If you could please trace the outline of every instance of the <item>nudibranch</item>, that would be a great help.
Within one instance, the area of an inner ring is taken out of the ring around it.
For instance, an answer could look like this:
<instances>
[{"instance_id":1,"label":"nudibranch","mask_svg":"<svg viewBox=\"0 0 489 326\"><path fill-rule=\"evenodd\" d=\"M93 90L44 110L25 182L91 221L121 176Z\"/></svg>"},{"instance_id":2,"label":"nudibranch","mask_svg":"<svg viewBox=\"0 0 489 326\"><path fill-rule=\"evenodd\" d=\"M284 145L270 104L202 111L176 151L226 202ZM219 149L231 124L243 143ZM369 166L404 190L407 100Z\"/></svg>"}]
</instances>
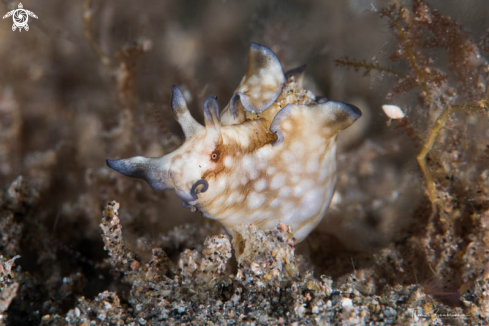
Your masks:
<instances>
[{"instance_id":1,"label":"nudibranch","mask_svg":"<svg viewBox=\"0 0 489 326\"><path fill-rule=\"evenodd\" d=\"M361 111L353 105L316 97L309 91L302 88L305 66L284 73L278 57L267 47L252 42L249 50L248 65L246 73L227 106L220 112L216 97L208 97L204 104L204 127L191 116L181 91L173 85L171 103L174 116L183 130L186 140L177 150L158 158L136 157L106 161L109 167L129 177L143 178L154 190L174 189L184 206L201 211L203 216L218 221L231 236L234 228L242 224L253 224L262 229L272 229L281 222L290 225L296 241L302 241L320 222L332 198L336 181L336 141L338 133L349 126L361 116Z\"/></svg>"}]
</instances>

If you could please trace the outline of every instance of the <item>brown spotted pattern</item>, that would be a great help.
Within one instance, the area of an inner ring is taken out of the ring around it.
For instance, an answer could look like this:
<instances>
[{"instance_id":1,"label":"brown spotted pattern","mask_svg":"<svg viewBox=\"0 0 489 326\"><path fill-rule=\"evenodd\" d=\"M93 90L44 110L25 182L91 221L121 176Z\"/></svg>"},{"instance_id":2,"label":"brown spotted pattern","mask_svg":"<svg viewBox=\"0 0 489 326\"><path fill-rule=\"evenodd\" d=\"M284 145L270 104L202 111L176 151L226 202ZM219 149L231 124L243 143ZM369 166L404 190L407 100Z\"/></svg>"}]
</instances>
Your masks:
<instances>
[{"instance_id":1,"label":"brown spotted pattern","mask_svg":"<svg viewBox=\"0 0 489 326\"><path fill-rule=\"evenodd\" d=\"M321 220L332 198L336 180L336 140L338 132L346 128L359 118L362 112L347 103L317 100L313 93L302 88L303 67L284 74L278 58L267 48L253 43L249 53L248 70L227 107L219 114L217 99L209 97L204 104L205 126L200 125L189 113L183 96L177 86L173 87L172 107L177 120L182 126L186 139L185 143L175 151L160 158L146 158L138 157L122 160L107 160L110 167L128 176L143 178L155 189L174 189L186 207L200 210L204 216L219 221L231 235L237 226L244 224L253 224L262 229L272 229L279 223L290 225L297 240L302 241Z\"/></svg>"},{"instance_id":2,"label":"brown spotted pattern","mask_svg":"<svg viewBox=\"0 0 489 326\"><path fill-rule=\"evenodd\" d=\"M336 136L329 137L323 133L311 133L310 129L303 127L311 124L310 119L314 120L314 115L296 116L289 120L288 132L295 137L275 147L271 144L278 138L269 130L275 114L289 104L301 104L305 105L316 104L305 91L299 88L292 77L286 84L281 95L273 105L262 114L250 114L246 121L239 125L240 132L235 126L229 127L229 133L225 127L221 130L224 140L221 146L222 155L215 171L208 171L204 175L209 184L209 189L216 190L200 194L197 207L207 217L217 219L231 234L234 227L244 223L250 223L264 229L271 229L281 222L291 226L297 240L301 242L320 221L331 199L336 179L336 163L335 158ZM246 138L245 142L239 141Z\"/></svg>"}]
</instances>

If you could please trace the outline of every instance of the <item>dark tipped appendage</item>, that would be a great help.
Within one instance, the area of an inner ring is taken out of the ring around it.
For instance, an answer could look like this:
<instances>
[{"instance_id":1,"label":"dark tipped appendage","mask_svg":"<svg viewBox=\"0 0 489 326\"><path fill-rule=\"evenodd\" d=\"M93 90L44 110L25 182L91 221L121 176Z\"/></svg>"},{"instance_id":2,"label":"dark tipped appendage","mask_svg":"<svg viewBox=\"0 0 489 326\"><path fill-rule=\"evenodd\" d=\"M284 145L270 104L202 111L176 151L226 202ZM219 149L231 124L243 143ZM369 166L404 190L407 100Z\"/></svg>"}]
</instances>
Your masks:
<instances>
[{"instance_id":1,"label":"dark tipped appendage","mask_svg":"<svg viewBox=\"0 0 489 326\"><path fill-rule=\"evenodd\" d=\"M277 135L277 139L273 142L272 141L272 146L276 146L282 143L284 139L283 133L281 127L281 122L289 116L290 112L294 109L294 105L288 104L288 105L278 112L273 121L270 127L270 130Z\"/></svg>"},{"instance_id":2,"label":"dark tipped appendage","mask_svg":"<svg viewBox=\"0 0 489 326\"><path fill-rule=\"evenodd\" d=\"M171 183L167 183L169 174L168 169L170 161L169 157L151 158L137 156L131 158L115 160L107 159L106 162L107 166L120 173L129 177L144 179L154 190L162 190L171 188Z\"/></svg>"},{"instance_id":3,"label":"dark tipped appendage","mask_svg":"<svg viewBox=\"0 0 489 326\"><path fill-rule=\"evenodd\" d=\"M335 103L343 108L349 115L354 121L358 119L362 116L362 114L361 110L357 107L353 105L347 103L341 102L335 102Z\"/></svg>"},{"instance_id":4,"label":"dark tipped appendage","mask_svg":"<svg viewBox=\"0 0 489 326\"><path fill-rule=\"evenodd\" d=\"M285 73L285 77L287 81L288 80L292 77L294 77L295 81L302 87L303 80L305 75L306 66L305 64L301 66L290 70Z\"/></svg>"},{"instance_id":5,"label":"dark tipped appendage","mask_svg":"<svg viewBox=\"0 0 489 326\"><path fill-rule=\"evenodd\" d=\"M175 111L182 107L182 109L186 108L186 102L182 93L178 87L174 85L172 85L172 95L171 102L172 110Z\"/></svg>"},{"instance_id":6,"label":"dark tipped appendage","mask_svg":"<svg viewBox=\"0 0 489 326\"><path fill-rule=\"evenodd\" d=\"M108 167L122 174L130 177L139 178L144 178L145 173L143 169L139 168L134 168L136 167L132 164L128 163L128 161L123 159L116 160L110 159L106 159L106 163Z\"/></svg>"},{"instance_id":7,"label":"dark tipped appendage","mask_svg":"<svg viewBox=\"0 0 489 326\"><path fill-rule=\"evenodd\" d=\"M353 105L342 102L336 101L326 101L328 102L317 104L324 109L327 116L326 123L334 130L338 131L346 129L362 116L360 109Z\"/></svg>"},{"instance_id":8,"label":"dark tipped appendage","mask_svg":"<svg viewBox=\"0 0 489 326\"><path fill-rule=\"evenodd\" d=\"M244 79L233 96L230 103L230 112L233 117L237 117L238 107L238 99L246 111L258 114L263 112L270 107L281 94L285 79L280 61L276 55L268 48L262 45L255 43L251 43L248 58L248 68ZM260 90L256 91L258 85ZM253 93L250 92L253 88Z\"/></svg>"},{"instance_id":9,"label":"dark tipped appendage","mask_svg":"<svg viewBox=\"0 0 489 326\"><path fill-rule=\"evenodd\" d=\"M293 76L304 73L307 67L308 66L304 64L304 65L298 67L290 70L285 73L285 75L287 78Z\"/></svg>"},{"instance_id":10,"label":"dark tipped appendage","mask_svg":"<svg viewBox=\"0 0 489 326\"><path fill-rule=\"evenodd\" d=\"M219 108L217 100L217 98L213 96L210 96L205 100L204 105L204 113L206 117L210 119L214 116L218 118L219 118Z\"/></svg>"},{"instance_id":11,"label":"dark tipped appendage","mask_svg":"<svg viewBox=\"0 0 489 326\"><path fill-rule=\"evenodd\" d=\"M186 138L187 139L191 137L203 128L191 115L189 111L184 97L178 86L172 85L172 93L171 104L173 113L175 118L182 128Z\"/></svg>"},{"instance_id":12,"label":"dark tipped appendage","mask_svg":"<svg viewBox=\"0 0 489 326\"><path fill-rule=\"evenodd\" d=\"M209 186L207 181L203 179L202 179L195 182L190 191L190 194L194 200L198 199L198 193L202 193L207 191ZM201 184L204 187L200 189L197 189Z\"/></svg>"},{"instance_id":13,"label":"dark tipped appendage","mask_svg":"<svg viewBox=\"0 0 489 326\"><path fill-rule=\"evenodd\" d=\"M220 128L220 116L218 103L216 97L210 96L205 100L204 105L204 115L205 123L206 127L212 127L217 129Z\"/></svg>"},{"instance_id":14,"label":"dark tipped appendage","mask_svg":"<svg viewBox=\"0 0 489 326\"><path fill-rule=\"evenodd\" d=\"M229 111L231 115L233 118L237 118L239 114L238 106L240 98L239 93L237 93L232 96L232 97L229 104Z\"/></svg>"},{"instance_id":15,"label":"dark tipped appendage","mask_svg":"<svg viewBox=\"0 0 489 326\"><path fill-rule=\"evenodd\" d=\"M316 96L316 101L319 105L320 104L328 102L328 98L323 96Z\"/></svg>"},{"instance_id":16,"label":"dark tipped appendage","mask_svg":"<svg viewBox=\"0 0 489 326\"><path fill-rule=\"evenodd\" d=\"M277 63L281 66L280 61L276 55L272 50L267 47L257 43L252 42L250 45L250 53L254 53L257 57L255 59L256 63L263 66L267 64L271 61L275 61Z\"/></svg>"},{"instance_id":17,"label":"dark tipped appendage","mask_svg":"<svg viewBox=\"0 0 489 326\"><path fill-rule=\"evenodd\" d=\"M114 169L114 162L117 160L107 159L106 160L106 164L109 168Z\"/></svg>"}]
</instances>

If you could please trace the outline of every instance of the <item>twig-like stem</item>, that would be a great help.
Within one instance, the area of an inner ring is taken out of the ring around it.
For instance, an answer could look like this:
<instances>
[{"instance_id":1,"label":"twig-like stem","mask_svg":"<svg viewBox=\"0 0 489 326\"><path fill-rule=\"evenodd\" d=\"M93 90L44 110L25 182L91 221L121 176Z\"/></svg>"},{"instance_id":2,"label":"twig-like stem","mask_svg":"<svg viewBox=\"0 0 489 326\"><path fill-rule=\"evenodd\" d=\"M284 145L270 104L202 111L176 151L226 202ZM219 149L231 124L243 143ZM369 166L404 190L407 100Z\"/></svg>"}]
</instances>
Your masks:
<instances>
[{"instance_id":1,"label":"twig-like stem","mask_svg":"<svg viewBox=\"0 0 489 326\"><path fill-rule=\"evenodd\" d=\"M434 211L436 210L436 203L435 182L428 168L426 157L433 147L439 133L445 126L452 112L462 112L472 113L481 110L486 110L489 108L489 104L486 100L482 100L473 105L474 104L457 105L449 106L445 108L437 119L434 126L432 127L426 140L423 145L421 152L417 155L417 160L427 183L428 195L433 207Z\"/></svg>"},{"instance_id":2,"label":"twig-like stem","mask_svg":"<svg viewBox=\"0 0 489 326\"><path fill-rule=\"evenodd\" d=\"M364 69L368 72L372 70L383 72L393 75L400 78L407 78L408 76L399 72L395 71L394 69L388 68L381 66L378 64L363 62L356 61L345 58L346 59L336 59L335 62L337 65L341 65L347 67L353 67L355 70Z\"/></svg>"},{"instance_id":3,"label":"twig-like stem","mask_svg":"<svg viewBox=\"0 0 489 326\"><path fill-rule=\"evenodd\" d=\"M94 39L91 31L93 14L92 7L92 0L84 0L84 12L83 16L84 28L84 35L92 49L103 64L105 66L111 70L112 66L112 61L102 50L98 43Z\"/></svg>"},{"instance_id":4,"label":"twig-like stem","mask_svg":"<svg viewBox=\"0 0 489 326\"><path fill-rule=\"evenodd\" d=\"M439 133L445 126L451 113L450 107L446 107L437 119L434 126L431 130L426 140L423 145L421 152L418 154L417 159L424 176L427 184L428 194L430 200L433 206L435 203L436 198L435 195L435 183L426 163L426 156L431 150L434 144Z\"/></svg>"},{"instance_id":5,"label":"twig-like stem","mask_svg":"<svg viewBox=\"0 0 489 326\"><path fill-rule=\"evenodd\" d=\"M418 79L418 84L422 87L424 91L429 92L429 89L426 77L422 70L419 66L416 60L416 57L411 48L409 39L406 35L404 28L392 14L388 12L385 12L384 15L388 17L392 25L397 31L401 42L403 46L409 62L411 66L415 72L416 76Z\"/></svg>"}]
</instances>

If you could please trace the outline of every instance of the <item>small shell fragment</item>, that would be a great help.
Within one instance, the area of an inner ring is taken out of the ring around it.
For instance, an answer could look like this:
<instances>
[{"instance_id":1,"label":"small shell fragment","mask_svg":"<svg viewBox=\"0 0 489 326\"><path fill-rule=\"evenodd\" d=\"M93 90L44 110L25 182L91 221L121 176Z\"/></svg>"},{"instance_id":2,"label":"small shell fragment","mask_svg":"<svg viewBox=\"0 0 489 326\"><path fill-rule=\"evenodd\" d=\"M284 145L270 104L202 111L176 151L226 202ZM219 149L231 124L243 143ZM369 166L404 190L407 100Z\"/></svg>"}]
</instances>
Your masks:
<instances>
[{"instance_id":1,"label":"small shell fragment","mask_svg":"<svg viewBox=\"0 0 489 326\"><path fill-rule=\"evenodd\" d=\"M387 105L382 105L382 108L384 112L389 118L395 120L402 119L406 116L405 115L401 108L395 105L391 105L385 104Z\"/></svg>"}]
</instances>

